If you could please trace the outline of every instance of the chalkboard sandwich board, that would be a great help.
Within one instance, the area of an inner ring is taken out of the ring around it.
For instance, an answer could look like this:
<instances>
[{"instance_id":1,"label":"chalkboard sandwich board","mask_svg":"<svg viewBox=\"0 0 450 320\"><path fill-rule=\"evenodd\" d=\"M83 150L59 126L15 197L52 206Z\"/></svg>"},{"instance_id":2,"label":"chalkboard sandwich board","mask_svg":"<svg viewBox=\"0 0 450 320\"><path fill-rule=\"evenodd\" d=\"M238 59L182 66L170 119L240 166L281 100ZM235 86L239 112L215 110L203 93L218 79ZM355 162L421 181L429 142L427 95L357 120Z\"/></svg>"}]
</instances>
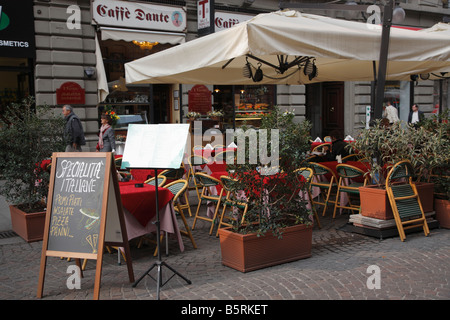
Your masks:
<instances>
[{"instance_id":1,"label":"chalkboard sandwich board","mask_svg":"<svg viewBox=\"0 0 450 320\"><path fill-rule=\"evenodd\" d=\"M66 257L97 260L94 294L94 299L98 299L99 291L103 251L105 244L124 247L130 282L134 281L128 242L117 176L112 154L100 152L91 153L76 152L72 153L53 153L51 177L47 202L47 211L42 249L38 291L38 298L42 298L47 257Z\"/></svg>"}]
</instances>

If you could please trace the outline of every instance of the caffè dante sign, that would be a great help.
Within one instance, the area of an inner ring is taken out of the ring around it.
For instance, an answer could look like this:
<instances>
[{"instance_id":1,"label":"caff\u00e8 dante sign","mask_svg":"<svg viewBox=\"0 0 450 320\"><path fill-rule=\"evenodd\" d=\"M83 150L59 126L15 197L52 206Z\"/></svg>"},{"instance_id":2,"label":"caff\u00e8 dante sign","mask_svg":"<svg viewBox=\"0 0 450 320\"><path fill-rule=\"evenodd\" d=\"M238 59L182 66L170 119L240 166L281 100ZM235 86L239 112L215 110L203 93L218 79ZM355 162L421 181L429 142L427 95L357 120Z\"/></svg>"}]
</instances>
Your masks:
<instances>
[{"instance_id":1,"label":"caff\u00e8 dante sign","mask_svg":"<svg viewBox=\"0 0 450 320\"><path fill-rule=\"evenodd\" d=\"M129 28L146 29L172 31L178 31L183 32L186 28L186 10L184 7L166 6L137 2L102 0L93 0L92 5L93 21L99 25Z\"/></svg>"}]
</instances>

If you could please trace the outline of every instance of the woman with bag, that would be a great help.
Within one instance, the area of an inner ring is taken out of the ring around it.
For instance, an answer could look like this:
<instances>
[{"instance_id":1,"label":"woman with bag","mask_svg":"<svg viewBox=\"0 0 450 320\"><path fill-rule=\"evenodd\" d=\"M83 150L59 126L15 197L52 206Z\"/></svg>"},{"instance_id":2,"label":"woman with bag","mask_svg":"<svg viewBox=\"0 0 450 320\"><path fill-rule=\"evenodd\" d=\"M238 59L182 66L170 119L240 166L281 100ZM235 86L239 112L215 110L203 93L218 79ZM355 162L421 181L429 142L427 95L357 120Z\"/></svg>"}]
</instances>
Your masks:
<instances>
[{"instance_id":1,"label":"woman with bag","mask_svg":"<svg viewBox=\"0 0 450 320\"><path fill-rule=\"evenodd\" d=\"M115 140L114 131L111 125L112 121L110 116L105 114L101 114L101 127L99 133L99 140L96 147L97 151L104 152L115 152Z\"/></svg>"}]
</instances>

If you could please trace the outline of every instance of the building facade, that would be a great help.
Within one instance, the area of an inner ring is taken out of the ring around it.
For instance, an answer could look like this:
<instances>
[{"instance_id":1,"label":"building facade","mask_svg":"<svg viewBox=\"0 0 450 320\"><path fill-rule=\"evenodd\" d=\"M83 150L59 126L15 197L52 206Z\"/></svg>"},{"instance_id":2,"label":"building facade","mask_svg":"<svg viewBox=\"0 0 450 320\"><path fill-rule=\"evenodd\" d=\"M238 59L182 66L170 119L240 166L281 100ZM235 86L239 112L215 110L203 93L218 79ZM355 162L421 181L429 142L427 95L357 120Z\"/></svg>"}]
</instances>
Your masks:
<instances>
[{"instance_id":1,"label":"building facade","mask_svg":"<svg viewBox=\"0 0 450 320\"><path fill-rule=\"evenodd\" d=\"M236 127L244 120L257 126L258 114L274 104L295 113L298 120L309 119L313 124L311 135L322 137L333 129L339 129L346 135L356 136L366 120L366 107L372 105L373 82L338 82L303 85L244 86L219 86L211 85L201 88L193 84L126 85L124 70L125 63L202 36L205 31L203 18L199 15L206 5L214 14L213 23L206 32L219 32L258 14L279 10L280 2L271 0L166 0L142 1L108 0L34 0L12 1L0 0L1 11L0 30L0 117L6 105L29 94L35 95L37 103L55 106L55 112L60 112L60 107L67 103L73 105L76 113L82 120L88 142L84 151L95 151L99 126L99 114L110 108L132 121L133 116L140 116L139 121L150 123L185 123L188 111L197 109L202 103L195 99L209 99L210 108L223 111L224 116L220 124L221 129ZM391 99L398 108L401 119L406 121L411 103L417 103L428 116L440 102L444 110L448 108L448 80L413 80L386 82L385 97ZM422 1L396 1L398 7L404 10L405 15L399 14L396 26L412 28L427 28L439 22L449 22L450 12L446 1L436 0ZM364 22L371 18L373 13L322 8L330 1L315 1L316 7L307 7L312 2L290 0L292 7L299 11ZM366 5L365 1L340 1L343 6L352 2ZM205 121L206 126L216 126L218 123Z\"/></svg>"}]
</instances>

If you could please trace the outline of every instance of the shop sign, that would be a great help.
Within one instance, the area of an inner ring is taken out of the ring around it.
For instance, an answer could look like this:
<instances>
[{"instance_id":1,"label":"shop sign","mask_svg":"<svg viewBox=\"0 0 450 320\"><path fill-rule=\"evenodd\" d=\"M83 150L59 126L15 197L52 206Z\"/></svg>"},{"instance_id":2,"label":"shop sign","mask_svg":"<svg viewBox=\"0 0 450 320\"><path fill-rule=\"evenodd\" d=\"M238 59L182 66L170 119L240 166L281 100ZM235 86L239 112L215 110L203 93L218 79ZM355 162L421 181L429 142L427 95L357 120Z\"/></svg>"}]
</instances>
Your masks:
<instances>
[{"instance_id":1,"label":"shop sign","mask_svg":"<svg viewBox=\"0 0 450 320\"><path fill-rule=\"evenodd\" d=\"M71 104L85 104L85 90L78 84L74 82L64 82L59 89L56 89L57 103L58 105Z\"/></svg>"},{"instance_id":2,"label":"shop sign","mask_svg":"<svg viewBox=\"0 0 450 320\"><path fill-rule=\"evenodd\" d=\"M231 28L233 26L239 23L249 20L254 17L253 15L225 12L215 11L215 16L214 20L215 32L216 32Z\"/></svg>"},{"instance_id":3,"label":"shop sign","mask_svg":"<svg viewBox=\"0 0 450 320\"><path fill-rule=\"evenodd\" d=\"M212 33L214 32L214 20L215 12L214 5L214 0L197 0L197 23L198 33L200 36Z\"/></svg>"},{"instance_id":4,"label":"shop sign","mask_svg":"<svg viewBox=\"0 0 450 320\"><path fill-rule=\"evenodd\" d=\"M93 20L96 24L104 26L112 26L116 27L159 30L182 32L186 30L186 21L187 16L185 7L177 7L165 6L136 2L105 0L94 0L92 3L92 10Z\"/></svg>"},{"instance_id":5,"label":"shop sign","mask_svg":"<svg viewBox=\"0 0 450 320\"><path fill-rule=\"evenodd\" d=\"M195 85L188 93L188 112L194 111L199 113L204 114L212 110L212 94L210 90L206 86L202 85Z\"/></svg>"},{"instance_id":6,"label":"shop sign","mask_svg":"<svg viewBox=\"0 0 450 320\"><path fill-rule=\"evenodd\" d=\"M35 49L33 3L32 0L15 1L5 0L0 0L0 55L6 57L10 57L35 58Z\"/></svg>"}]
</instances>

